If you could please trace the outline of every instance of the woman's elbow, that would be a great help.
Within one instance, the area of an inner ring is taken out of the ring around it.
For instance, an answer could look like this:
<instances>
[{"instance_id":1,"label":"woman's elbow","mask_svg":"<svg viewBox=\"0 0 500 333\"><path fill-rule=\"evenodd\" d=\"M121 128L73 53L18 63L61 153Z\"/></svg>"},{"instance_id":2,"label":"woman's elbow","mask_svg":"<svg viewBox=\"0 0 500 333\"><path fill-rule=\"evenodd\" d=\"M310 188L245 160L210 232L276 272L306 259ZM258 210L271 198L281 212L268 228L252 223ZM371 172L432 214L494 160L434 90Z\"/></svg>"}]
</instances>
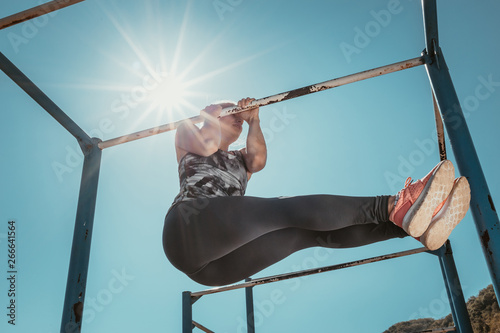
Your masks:
<instances>
[{"instance_id":1,"label":"woman's elbow","mask_svg":"<svg viewBox=\"0 0 500 333\"><path fill-rule=\"evenodd\" d=\"M252 173L255 173L260 171L265 167L266 163L266 158L255 158L247 166L248 171Z\"/></svg>"}]
</instances>

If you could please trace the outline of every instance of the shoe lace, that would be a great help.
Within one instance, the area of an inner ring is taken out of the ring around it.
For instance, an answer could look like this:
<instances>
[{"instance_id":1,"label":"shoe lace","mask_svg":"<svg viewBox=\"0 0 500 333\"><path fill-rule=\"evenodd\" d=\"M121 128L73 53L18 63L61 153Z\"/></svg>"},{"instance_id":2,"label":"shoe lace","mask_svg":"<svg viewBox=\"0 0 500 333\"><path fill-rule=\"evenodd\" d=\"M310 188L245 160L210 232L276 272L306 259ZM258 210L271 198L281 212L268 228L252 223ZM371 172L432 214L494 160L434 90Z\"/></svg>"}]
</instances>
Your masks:
<instances>
[{"instance_id":1,"label":"shoe lace","mask_svg":"<svg viewBox=\"0 0 500 333\"><path fill-rule=\"evenodd\" d=\"M404 188L406 188L412 184L413 182L412 178L410 177L408 177L405 182L405 184Z\"/></svg>"}]
</instances>

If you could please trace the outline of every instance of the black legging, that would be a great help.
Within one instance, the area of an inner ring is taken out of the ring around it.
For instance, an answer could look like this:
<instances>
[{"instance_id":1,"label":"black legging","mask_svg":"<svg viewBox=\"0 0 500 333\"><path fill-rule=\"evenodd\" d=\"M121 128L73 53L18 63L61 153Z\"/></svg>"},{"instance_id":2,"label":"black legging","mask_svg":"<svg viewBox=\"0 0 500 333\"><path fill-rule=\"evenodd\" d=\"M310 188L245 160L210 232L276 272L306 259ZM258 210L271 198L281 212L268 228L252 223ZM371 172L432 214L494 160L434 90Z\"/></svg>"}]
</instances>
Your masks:
<instances>
[{"instance_id":1,"label":"black legging","mask_svg":"<svg viewBox=\"0 0 500 333\"><path fill-rule=\"evenodd\" d=\"M235 196L193 200L179 203L172 207L166 215L163 233L163 244L166 255L172 264L195 281L204 285L215 286L225 285L239 281L277 262L298 250L316 246L332 248L341 248L356 247L392 238L408 236L405 231L388 220L388 196L368 197L353 197L326 195L302 196L278 198L264 198Z\"/></svg>"}]
</instances>

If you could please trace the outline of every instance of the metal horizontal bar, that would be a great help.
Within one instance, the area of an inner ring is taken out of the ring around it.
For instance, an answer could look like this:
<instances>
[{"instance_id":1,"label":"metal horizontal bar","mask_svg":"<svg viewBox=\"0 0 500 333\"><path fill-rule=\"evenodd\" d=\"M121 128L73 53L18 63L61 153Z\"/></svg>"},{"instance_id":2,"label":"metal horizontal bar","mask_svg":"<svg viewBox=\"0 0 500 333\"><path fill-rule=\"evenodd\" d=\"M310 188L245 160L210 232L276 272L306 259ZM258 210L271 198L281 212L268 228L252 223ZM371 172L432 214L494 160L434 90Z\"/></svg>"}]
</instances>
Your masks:
<instances>
[{"instance_id":1,"label":"metal horizontal bar","mask_svg":"<svg viewBox=\"0 0 500 333\"><path fill-rule=\"evenodd\" d=\"M66 7L83 1L85 0L54 0L32 8L9 16L4 18L0 19L0 30L9 27L29 20Z\"/></svg>"},{"instance_id":2,"label":"metal horizontal bar","mask_svg":"<svg viewBox=\"0 0 500 333\"><path fill-rule=\"evenodd\" d=\"M202 331L208 333L215 333L215 332L210 330L202 325L193 320L192 322L194 326L201 330Z\"/></svg>"},{"instance_id":3,"label":"metal horizontal bar","mask_svg":"<svg viewBox=\"0 0 500 333\"><path fill-rule=\"evenodd\" d=\"M226 291L233 290L280 281L310 275L346 268L396 258L415 254L425 252L429 252L427 248L424 247L400 252L365 259L339 264L323 267L311 269L289 273L255 279L247 282L209 289L207 290L191 293L191 297L200 297L204 295L212 294Z\"/></svg>"},{"instance_id":4,"label":"metal horizontal bar","mask_svg":"<svg viewBox=\"0 0 500 333\"><path fill-rule=\"evenodd\" d=\"M245 111L251 108L264 106L280 102L294 98L317 92L337 87L351 83L418 66L425 64L425 57L418 57L412 59L368 70L342 77L296 89L282 93L255 100L245 109L234 107L225 108L221 113L221 117ZM104 149L117 145L173 130L177 128L184 120L179 121L163 125L105 141L99 143L99 148ZM194 123L202 122L204 120L199 116L188 118Z\"/></svg>"},{"instance_id":5,"label":"metal horizontal bar","mask_svg":"<svg viewBox=\"0 0 500 333\"><path fill-rule=\"evenodd\" d=\"M8 76L22 89L32 98L54 118L77 139L81 146L83 144L91 146L92 145L92 141L90 137L67 115L24 74L6 57L0 52L0 69Z\"/></svg>"},{"instance_id":6,"label":"metal horizontal bar","mask_svg":"<svg viewBox=\"0 0 500 333\"><path fill-rule=\"evenodd\" d=\"M425 57L418 57L384 66L364 71L338 78L296 89L256 100L250 103L248 107L244 109L237 107L232 107L224 109L221 114L221 117L231 114L243 112L254 107L268 105L313 93L360 81L371 78L391 73L425 64Z\"/></svg>"},{"instance_id":7,"label":"metal horizontal bar","mask_svg":"<svg viewBox=\"0 0 500 333\"><path fill-rule=\"evenodd\" d=\"M174 130L184 121L189 120L195 123L199 123L203 121L202 116L196 116L189 118L156 127L151 128L137 132L127 135L121 136L116 138L103 141L98 144L99 148L102 149L108 148L114 146L128 142L133 141L158 134Z\"/></svg>"}]
</instances>

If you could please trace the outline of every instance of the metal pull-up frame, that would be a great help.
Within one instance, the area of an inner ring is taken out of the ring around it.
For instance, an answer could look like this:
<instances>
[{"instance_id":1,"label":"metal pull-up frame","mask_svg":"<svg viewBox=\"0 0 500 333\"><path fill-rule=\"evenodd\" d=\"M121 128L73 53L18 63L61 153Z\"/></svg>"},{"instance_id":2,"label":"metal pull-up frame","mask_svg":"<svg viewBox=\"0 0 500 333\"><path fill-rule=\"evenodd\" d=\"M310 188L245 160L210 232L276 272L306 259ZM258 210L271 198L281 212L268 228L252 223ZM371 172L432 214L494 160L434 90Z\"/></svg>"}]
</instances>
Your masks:
<instances>
[{"instance_id":1,"label":"metal pull-up frame","mask_svg":"<svg viewBox=\"0 0 500 333\"><path fill-rule=\"evenodd\" d=\"M429 251L424 247L380 256L339 264L289 273L254 279L247 279L242 283L209 289L197 292L192 292L186 291L182 293L182 333L191 333L195 327L207 333L215 333L192 319L193 315L192 305L203 296L227 291L245 288L246 303L247 333L255 333L255 320L253 302L253 287L265 284L273 283L295 278L338 270L402 257L426 252L438 256L445 286L450 304L455 327L451 328L447 328L441 332L453 330L457 332L468 333L473 333L472 328L455 263L450 242L448 240L444 246L435 251Z\"/></svg>"},{"instance_id":2,"label":"metal pull-up frame","mask_svg":"<svg viewBox=\"0 0 500 333\"><path fill-rule=\"evenodd\" d=\"M460 173L468 179L471 189L471 209L497 297L500 293L500 223L470 134L442 52L439 46L436 4L436 0L422 0L425 36L425 49L421 57L359 73L256 100L251 106L263 106L353 82L420 65L425 65L435 99L435 104L439 110L437 117L442 116ZM77 139L84 155L84 160L75 225L61 326L61 332L75 332L81 329L91 242L102 149L126 142L161 133L176 128L178 123L169 124L103 142L97 138L91 138L11 62L0 52L0 68L18 85ZM79 2L84 0L56 0L0 20L0 29L4 28ZM450 297L454 318L467 315L461 309L461 301L455 300L452 293ZM442 264L445 281L456 276L456 270L452 267ZM468 325L461 327L456 320L457 330L461 332L473 332ZM224 115L244 111L235 108L224 110ZM444 144L444 135L441 127L440 138L440 149ZM196 116L191 121L201 121ZM438 251L448 251L448 246ZM439 262L446 261L442 255Z\"/></svg>"}]
</instances>

